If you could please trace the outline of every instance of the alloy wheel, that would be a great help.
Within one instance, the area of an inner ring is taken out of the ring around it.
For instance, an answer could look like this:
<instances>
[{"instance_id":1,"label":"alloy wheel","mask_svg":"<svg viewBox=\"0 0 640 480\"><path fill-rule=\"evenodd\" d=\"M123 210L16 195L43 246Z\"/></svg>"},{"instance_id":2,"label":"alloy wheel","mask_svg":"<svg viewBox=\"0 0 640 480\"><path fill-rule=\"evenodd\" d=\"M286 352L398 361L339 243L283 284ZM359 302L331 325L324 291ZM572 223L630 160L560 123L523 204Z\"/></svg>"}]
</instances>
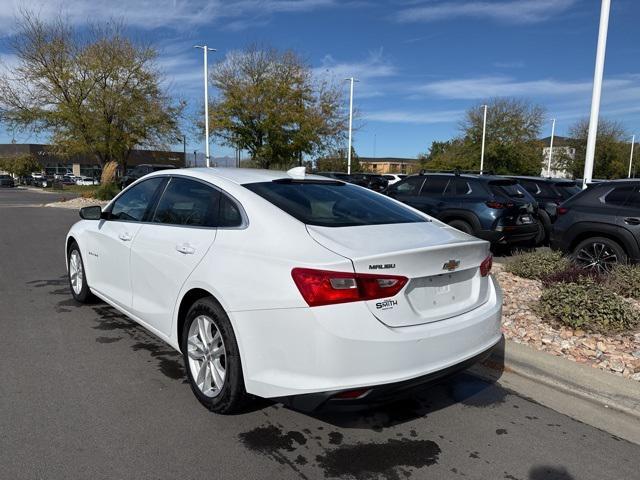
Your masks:
<instances>
[{"instance_id":1,"label":"alloy wheel","mask_svg":"<svg viewBox=\"0 0 640 480\"><path fill-rule=\"evenodd\" d=\"M83 267L81 259L80 254L76 249L71 252L69 263L69 273L71 285L73 290L76 295L80 295L83 287L84 274Z\"/></svg>"},{"instance_id":2,"label":"alloy wheel","mask_svg":"<svg viewBox=\"0 0 640 480\"><path fill-rule=\"evenodd\" d=\"M224 342L220 331L213 320L205 315L200 315L193 320L189 329L187 341L187 353L190 372L199 390L207 397L215 397L220 394L225 383L226 371L226 352Z\"/></svg>"},{"instance_id":3,"label":"alloy wheel","mask_svg":"<svg viewBox=\"0 0 640 480\"><path fill-rule=\"evenodd\" d=\"M606 273L612 270L619 260L615 251L607 244L599 242L593 242L580 249L576 254L575 259L583 268L595 270L599 273Z\"/></svg>"}]
</instances>

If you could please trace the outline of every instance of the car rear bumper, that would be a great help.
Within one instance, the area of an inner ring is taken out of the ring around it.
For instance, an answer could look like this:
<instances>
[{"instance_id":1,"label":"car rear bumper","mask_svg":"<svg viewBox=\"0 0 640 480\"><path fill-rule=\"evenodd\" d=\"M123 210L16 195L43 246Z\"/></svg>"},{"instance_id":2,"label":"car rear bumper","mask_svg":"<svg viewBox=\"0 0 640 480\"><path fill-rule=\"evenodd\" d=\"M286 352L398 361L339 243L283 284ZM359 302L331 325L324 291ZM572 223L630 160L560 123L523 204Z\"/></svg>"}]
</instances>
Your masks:
<instances>
[{"instance_id":1,"label":"car rear bumper","mask_svg":"<svg viewBox=\"0 0 640 480\"><path fill-rule=\"evenodd\" d=\"M323 402L337 392L365 387L378 391L373 398L386 392L401 390L408 385L421 384L470 365L495 345L501 339L501 324L502 294L497 282L491 279L489 301L474 310L445 320L408 327L388 327L374 317L363 302L311 308L298 308L235 312L229 312L241 353L246 391L267 398L298 397L297 403L312 405ZM300 396L320 394L307 400Z\"/></svg>"},{"instance_id":2,"label":"car rear bumper","mask_svg":"<svg viewBox=\"0 0 640 480\"><path fill-rule=\"evenodd\" d=\"M475 356L458 363L422 376L403 381L357 389L355 393L365 392L359 397L352 399L339 398L339 395L350 390L331 391L289 396L276 399L295 409L303 411L313 411L322 407L355 408L369 407L382 404L408 396L420 389L463 371L487 359L500 341Z\"/></svg>"},{"instance_id":3,"label":"car rear bumper","mask_svg":"<svg viewBox=\"0 0 640 480\"><path fill-rule=\"evenodd\" d=\"M533 239L537 236L539 227L537 222L526 225L515 225L499 226L493 230L481 230L476 236L492 243L507 244L511 244L525 242Z\"/></svg>"}]
</instances>

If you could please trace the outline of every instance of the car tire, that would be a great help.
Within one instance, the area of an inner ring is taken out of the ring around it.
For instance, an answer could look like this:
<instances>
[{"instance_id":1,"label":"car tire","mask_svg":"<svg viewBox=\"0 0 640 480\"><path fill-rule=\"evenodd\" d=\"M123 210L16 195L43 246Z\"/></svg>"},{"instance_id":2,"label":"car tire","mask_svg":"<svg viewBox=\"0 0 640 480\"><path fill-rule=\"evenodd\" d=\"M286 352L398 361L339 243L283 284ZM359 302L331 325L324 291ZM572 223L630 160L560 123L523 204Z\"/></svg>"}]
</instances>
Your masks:
<instances>
[{"instance_id":1,"label":"car tire","mask_svg":"<svg viewBox=\"0 0 640 480\"><path fill-rule=\"evenodd\" d=\"M584 240L577 244L573 250L571 256L574 262L583 267L595 270L601 273L609 272L615 265L620 263L625 264L628 262L628 257L624 249L618 242L606 237L592 237Z\"/></svg>"},{"instance_id":2,"label":"car tire","mask_svg":"<svg viewBox=\"0 0 640 480\"><path fill-rule=\"evenodd\" d=\"M449 226L450 226L470 235L473 235L473 227L467 222L463 220L455 219L456 220L451 220L447 222Z\"/></svg>"},{"instance_id":3,"label":"car tire","mask_svg":"<svg viewBox=\"0 0 640 480\"><path fill-rule=\"evenodd\" d=\"M240 354L233 329L225 311L213 298L203 298L195 302L188 311L182 331L181 345L187 376L193 392L202 405L211 411L220 414L232 414L241 411L249 399L245 389Z\"/></svg>"},{"instance_id":4,"label":"car tire","mask_svg":"<svg viewBox=\"0 0 640 480\"><path fill-rule=\"evenodd\" d=\"M550 239L550 234L552 226L550 218L548 214L545 211L541 210L538 213L538 217L535 221L538 223L539 229L538 233L535 238L535 246L543 246L548 244Z\"/></svg>"},{"instance_id":5,"label":"car tire","mask_svg":"<svg viewBox=\"0 0 640 480\"><path fill-rule=\"evenodd\" d=\"M87 282L86 272L79 246L76 242L72 242L69 248L67 257L68 277L69 285L73 298L80 303L89 303L94 299Z\"/></svg>"}]
</instances>

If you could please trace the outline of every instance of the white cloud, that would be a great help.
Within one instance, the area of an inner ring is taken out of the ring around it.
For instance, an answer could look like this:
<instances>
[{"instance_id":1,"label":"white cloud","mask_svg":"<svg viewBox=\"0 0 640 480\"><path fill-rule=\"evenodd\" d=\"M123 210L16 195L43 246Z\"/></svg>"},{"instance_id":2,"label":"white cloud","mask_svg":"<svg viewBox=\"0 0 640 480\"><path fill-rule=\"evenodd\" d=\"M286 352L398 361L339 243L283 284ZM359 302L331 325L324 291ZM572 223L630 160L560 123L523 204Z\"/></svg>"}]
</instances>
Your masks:
<instances>
[{"instance_id":1,"label":"white cloud","mask_svg":"<svg viewBox=\"0 0 640 480\"><path fill-rule=\"evenodd\" d=\"M321 60L321 65L313 69L314 75L318 77L327 76L337 80L341 80L345 78L354 77L361 81L384 77L390 77L397 74L397 69L384 56L382 47L378 50L370 52L367 58L363 60L354 62L337 62L332 55L327 55Z\"/></svg>"},{"instance_id":2,"label":"white cloud","mask_svg":"<svg viewBox=\"0 0 640 480\"><path fill-rule=\"evenodd\" d=\"M542 22L566 10L578 1L576 0L515 0L502 2L492 1L447 1L411 7L402 10L395 15L396 20L403 22L429 22L462 17L483 18L508 23L517 23L517 24Z\"/></svg>"},{"instance_id":3,"label":"white cloud","mask_svg":"<svg viewBox=\"0 0 640 480\"><path fill-rule=\"evenodd\" d=\"M460 99L473 100L501 96L537 96L562 95L591 92L592 85L591 81L566 82L549 79L522 81L518 81L510 77L502 76L488 76L466 79L451 79L433 82L415 87L416 92L449 99Z\"/></svg>"},{"instance_id":4,"label":"white cloud","mask_svg":"<svg viewBox=\"0 0 640 480\"><path fill-rule=\"evenodd\" d=\"M56 18L61 14L73 24L84 24L99 20L114 18L123 18L128 25L144 29L165 28L181 29L192 26L207 25L225 20L232 28L242 28L254 23L263 21L274 14L304 12L337 5L339 0L149 0L3 0L4 4L0 10L0 29L8 34L18 12L25 9L36 13L45 20Z\"/></svg>"},{"instance_id":5,"label":"white cloud","mask_svg":"<svg viewBox=\"0 0 640 480\"><path fill-rule=\"evenodd\" d=\"M397 110L380 110L363 114L364 120L391 123L429 124L454 123L460 120L464 114L464 110L425 111L420 112L416 112Z\"/></svg>"}]
</instances>

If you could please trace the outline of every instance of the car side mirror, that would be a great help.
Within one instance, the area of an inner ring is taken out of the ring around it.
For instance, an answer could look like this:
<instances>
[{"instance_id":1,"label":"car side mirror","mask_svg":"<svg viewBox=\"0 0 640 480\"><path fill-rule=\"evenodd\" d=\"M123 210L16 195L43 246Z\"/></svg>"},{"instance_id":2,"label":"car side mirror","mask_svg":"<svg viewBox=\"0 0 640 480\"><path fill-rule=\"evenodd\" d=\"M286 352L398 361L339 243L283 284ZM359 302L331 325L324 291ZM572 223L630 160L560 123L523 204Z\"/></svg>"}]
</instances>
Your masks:
<instances>
[{"instance_id":1,"label":"car side mirror","mask_svg":"<svg viewBox=\"0 0 640 480\"><path fill-rule=\"evenodd\" d=\"M80 209L79 214L82 219L87 220L100 220L102 217L102 208L99 206L88 206Z\"/></svg>"}]
</instances>

